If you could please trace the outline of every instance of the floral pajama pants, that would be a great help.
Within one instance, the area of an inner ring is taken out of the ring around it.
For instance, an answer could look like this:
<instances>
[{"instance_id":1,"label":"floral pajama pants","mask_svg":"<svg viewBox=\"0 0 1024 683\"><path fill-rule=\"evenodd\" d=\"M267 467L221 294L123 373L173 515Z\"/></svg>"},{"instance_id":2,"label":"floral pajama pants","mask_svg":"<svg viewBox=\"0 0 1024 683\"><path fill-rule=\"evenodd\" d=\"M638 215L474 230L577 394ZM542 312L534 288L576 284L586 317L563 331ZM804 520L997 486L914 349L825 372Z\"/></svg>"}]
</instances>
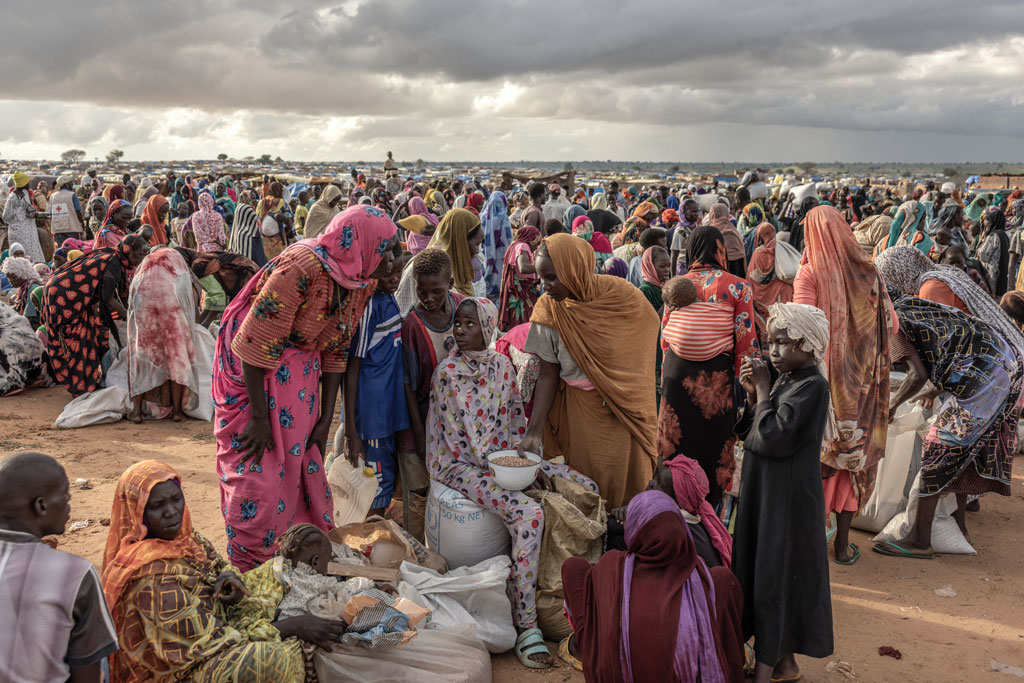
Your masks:
<instances>
[{"instance_id":1,"label":"floral pajama pants","mask_svg":"<svg viewBox=\"0 0 1024 683\"><path fill-rule=\"evenodd\" d=\"M439 482L459 492L488 510L501 516L512 537L512 567L507 589L513 605L516 626L523 630L536 627L536 584L544 522L541 504L523 492L505 489L496 483L491 472L469 464L456 463L443 469L434 476ZM562 478L582 484L597 492L597 485L590 479L565 465L543 462L540 470L552 478Z\"/></svg>"}]
</instances>

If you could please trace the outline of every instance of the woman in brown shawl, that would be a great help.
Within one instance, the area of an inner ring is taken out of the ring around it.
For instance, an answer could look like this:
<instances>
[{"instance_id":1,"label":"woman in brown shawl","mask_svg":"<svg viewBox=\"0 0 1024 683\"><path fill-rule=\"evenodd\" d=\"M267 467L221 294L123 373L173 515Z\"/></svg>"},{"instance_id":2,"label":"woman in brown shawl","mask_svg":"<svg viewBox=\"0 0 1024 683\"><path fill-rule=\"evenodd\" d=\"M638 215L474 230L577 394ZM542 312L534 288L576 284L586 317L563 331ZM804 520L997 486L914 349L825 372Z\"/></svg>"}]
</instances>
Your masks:
<instances>
[{"instance_id":1,"label":"woman in brown shawl","mask_svg":"<svg viewBox=\"0 0 1024 683\"><path fill-rule=\"evenodd\" d=\"M826 436L822 451L826 513L835 512L838 520L835 542L835 557L838 564L853 564L860 551L848 541L849 528L855 514L867 501L874 487L878 462L884 455L888 423L889 375L889 340L895 315L882 280L844 218L833 206L819 206L808 212L804 221L805 254L794 283L794 302L816 306L824 312L829 321L830 337L827 361L830 389L838 433Z\"/></svg>"},{"instance_id":2,"label":"woman in brown shawl","mask_svg":"<svg viewBox=\"0 0 1024 683\"><path fill-rule=\"evenodd\" d=\"M544 293L534 307L525 351L540 358L540 371L534 393L534 406L528 430L519 448L537 453L543 437L546 457L564 456L566 464L594 479L611 508L627 504L634 494L644 490L655 469L657 421L654 386L655 351L660 327L659 318L642 293L625 280L608 275L595 275L595 253L587 242L565 233L546 238L536 252L535 265Z\"/></svg>"}]
</instances>

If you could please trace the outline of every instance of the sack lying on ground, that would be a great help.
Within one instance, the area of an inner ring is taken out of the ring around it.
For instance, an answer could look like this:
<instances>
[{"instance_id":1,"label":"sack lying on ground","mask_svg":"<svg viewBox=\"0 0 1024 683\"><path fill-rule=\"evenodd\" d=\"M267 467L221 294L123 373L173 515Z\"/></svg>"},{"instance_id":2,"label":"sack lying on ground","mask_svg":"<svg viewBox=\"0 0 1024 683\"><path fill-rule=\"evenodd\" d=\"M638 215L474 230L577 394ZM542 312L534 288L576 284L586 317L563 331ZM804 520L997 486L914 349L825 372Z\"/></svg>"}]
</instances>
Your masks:
<instances>
[{"instance_id":1,"label":"sack lying on ground","mask_svg":"<svg viewBox=\"0 0 1024 683\"><path fill-rule=\"evenodd\" d=\"M511 537L500 515L485 509L459 492L431 479L430 492L426 505L425 532L428 545L446 558L449 567L473 565L498 555L507 555L511 548Z\"/></svg>"},{"instance_id":2,"label":"sack lying on ground","mask_svg":"<svg viewBox=\"0 0 1024 683\"><path fill-rule=\"evenodd\" d=\"M936 494L942 496L936 508L932 531L931 543L933 551L938 553L975 555L976 551L965 538L952 515L957 508L954 494ZM894 517L874 539L878 542L892 541L897 542L908 535L916 518L921 476L919 471L914 481L908 508Z\"/></svg>"},{"instance_id":3,"label":"sack lying on ground","mask_svg":"<svg viewBox=\"0 0 1024 683\"><path fill-rule=\"evenodd\" d=\"M334 651L329 653L318 650L314 656L314 664L321 683L491 683L491 658L472 625L462 625L448 629L420 629L415 638L402 646L382 651L370 651L358 646L346 645L336 646Z\"/></svg>"},{"instance_id":4,"label":"sack lying on ground","mask_svg":"<svg viewBox=\"0 0 1024 683\"><path fill-rule=\"evenodd\" d=\"M432 611L429 623L431 627L450 628L466 624L475 624L477 636L492 654L504 652L514 647L517 635L512 616L512 606L505 590L510 573L511 559L506 556L497 556L473 566L453 569L443 576L432 570L407 563L401 564L399 594Z\"/></svg>"}]
</instances>

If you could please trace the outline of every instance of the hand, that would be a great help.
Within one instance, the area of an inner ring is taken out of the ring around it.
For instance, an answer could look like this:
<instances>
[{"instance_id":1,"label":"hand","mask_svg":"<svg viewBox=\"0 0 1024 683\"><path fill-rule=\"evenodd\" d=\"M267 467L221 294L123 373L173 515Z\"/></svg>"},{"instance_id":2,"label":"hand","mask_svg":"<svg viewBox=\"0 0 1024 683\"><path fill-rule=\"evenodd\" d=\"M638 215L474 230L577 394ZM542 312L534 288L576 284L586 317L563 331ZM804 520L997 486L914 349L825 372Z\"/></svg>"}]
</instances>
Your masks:
<instances>
[{"instance_id":1,"label":"hand","mask_svg":"<svg viewBox=\"0 0 1024 683\"><path fill-rule=\"evenodd\" d=\"M305 448L308 452L314 445L318 447L322 459L326 457L326 444L328 439L330 428L329 420L322 424L323 420L321 420L316 423L307 440Z\"/></svg>"},{"instance_id":2,"label":"hand","mask_svg":"<svg viewBox=\"0 0 1024 683\"><path fill-rule=\"evenodd\" d=\"M541 443L541 437L528 431L517 447L517 452L520 457L524 457L524 452L529 452L539 454Z\"/></svg>"},{"instance_id":3,"label":"hand","mask_svg":"<svg viewBox=\"0 0 1024 683\"><path fill-rule=\"evenodd\" d=\"M258 416L251 414L250 418L239 438L239 449L242 454L239 462L244 463L252 457L252 467L258 466L261 462L265 450L273 448L273 439L269 416Z\"/></svg>"},{"instance_id":4,"label":"hand","mask_svg":"<svg viewBox=\"0 0 1024 683\"><path fill-rule=\"evenodd\" d=\"M304 615L283 620L275 623L283 639L294 636L302 640L313 644L327 651L332 651L334 645L338 643L347 630L345 622L338 620L330 620L310 615Z\"/></svg>"},{"instance_id":5,"label":"hand","mask_svg":"<svg viewBox=\"0 0 1024 683\"><path fill-rule=\"evenodd\" d=\"M538 469L535 481L533 484L532 488L536 488L543 491L554 491L554 485L550 476L545 473L542 469Z\"/></svg>"},{"instance_id":6,"label":"hand","mask_svg":"<svg viewBox=\"0 0 1024 683\"><path fill-rule=\"evenodd\" d=\"M251 592L247 589L239 577L235 573L228 571L224 571L218 576L214 584L214 592L213 599L230 606L236 604L241 601L243 597L247 597L251 596Z\"/></svg>"},{"instance_id":7,"label":"hand","mask_svg":"<svg viewBox=\"0 0 1024 683\"><path fill-rule=\"evenodd\" d=\"M757 396L756 385L754 379L753 369L750 363L750 357L746 357L741 366L739 380L742 387L747 393L753 403L757 403Z\"/></svg>"},{"instance_id":8,"label":"hand","mask_svg":"<svg viewBox=\"0 0 1024 683\"><path fill-rule=\"evenodd\" d=\"M348 461L353 467L357 467L360 460L362 460L365 464L365 453L363 447L362 440L355 435L347 435L346 439L348 446Z\"/></svg>"},{"instance_id":9,"label":"hand","mask_svg":"<svg viewBox=\"0 0 1024 683\"><path fill-rule=\"evenodd\" d=\"M627 506L622 506L612 510L610 514L621 524L625 524L626 518Z\"/></svg>"}]
</instances>

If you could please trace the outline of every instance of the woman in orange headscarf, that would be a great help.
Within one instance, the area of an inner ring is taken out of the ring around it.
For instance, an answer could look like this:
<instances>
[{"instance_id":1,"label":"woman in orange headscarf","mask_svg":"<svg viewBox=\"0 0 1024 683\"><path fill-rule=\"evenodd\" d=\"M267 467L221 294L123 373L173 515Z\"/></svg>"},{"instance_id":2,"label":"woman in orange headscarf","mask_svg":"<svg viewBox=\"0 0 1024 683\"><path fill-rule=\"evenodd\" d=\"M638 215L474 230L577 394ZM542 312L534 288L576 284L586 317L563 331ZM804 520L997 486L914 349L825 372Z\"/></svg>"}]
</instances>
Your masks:
<instances>
[{"instance_id":1,"label":"woman in orange headscarf","mask_svg":"<svg viewBox=\"0 0 1024 683\"><path fill-rule=\"evenodd\" d=\"M118 634L119 650L110 656L111 682L192 680L221 681L242 680L241 676L256 674L262 680L303 682L304 664L299 641L289 636L305 637L305 627L294 620L271 622L262 616L261 607L243 599L248 592L240 578L199 533L194 531L178 473L162 462L147 459L132 466L122 474L116 487L102 570L102 585Z\"/></svg>"},{"instance_id":2,"label":"woman in orange headscarf","mask_svg":"<svg viewBox=\"0 0 1024 683\"><path fill-rule=\"evenodd\" d=\"M153 235L150 239L150 245L155 246L164 245L168 243L168 238L166 232L166 219L170 208L168 199L162 195L158 194L154 194L149 199L146 204L141 217L142 224L149 225L153 228Z\"/></svg>"},{"instance_id":3,"label":"woman in orange headscarf","mask_svg":"<svg viewBox=\"0 0 1024 683\"><path fill-rule=\"evenodd\" d=\"M543 438L546 458L564 455L566 464L593 479L611 507L620 507L645 488L653 473L656 457L657 418L654 385L655 352L660 326L658 316L641 292L623 279L595 273L595 253L587 242L565 233L546 238L536 252L535 265L544 293L535 305L524 350L540 358L540 374L535 386L533 414L520 449L537 452Z\"/></svg>"},{"instance_id":4,"label":"woman in orange headscarf","mask_svg":"<svg viewBox=\"0 0 1024 683\"><path fill-rule=\"evenodd\" d=\"M881 278L839 211L830 206L820 206L808 212L804 222L805 253L794 283L794 302L816 306L824 312L829 321L830 333L827 361L830 389L838 433L826 436L822 452L826 506L826 514L836 511L838 521L835 542L836 563L853 564L860 551L848 541L848 533L854 515L867 501L874 487L878 461L884 455L888 423L889 375L889 339L894 327L895 314Z\"/></svg>"},{"instance_id":5,"label":"woman in orange headscarf","mask_svg":"<svg viewBox=\"0 0 1024 683\"><path fill-rule=\"evenodd\" d=\"M775 228L771 223L764 222L756 227L755 248L748 265L746 276L751 286L755 304L755 310L759 319L759 329L766 335L767 321L767 310L773 303L790 303L793 299L793 284L779 279L775 273L775 251L777 242Z\"/></svg>"}]
</instances>

